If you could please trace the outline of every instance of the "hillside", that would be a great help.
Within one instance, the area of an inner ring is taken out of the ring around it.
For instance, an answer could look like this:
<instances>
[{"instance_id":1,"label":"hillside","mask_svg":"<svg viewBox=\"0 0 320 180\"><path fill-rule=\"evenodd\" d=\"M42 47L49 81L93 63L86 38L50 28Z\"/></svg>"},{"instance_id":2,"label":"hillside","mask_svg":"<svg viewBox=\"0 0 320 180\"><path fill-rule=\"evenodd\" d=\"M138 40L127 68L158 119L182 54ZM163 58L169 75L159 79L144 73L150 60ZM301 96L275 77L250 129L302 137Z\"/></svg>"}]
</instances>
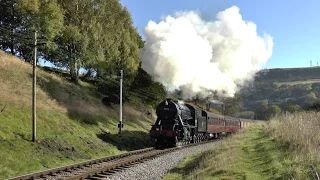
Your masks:
<instances>
[{"instance_id":1,"label":"hillside","mask_svg":"<svg viewBox=\"0 0 320 180\"><path fill-rule=\"evenodd\" d=\"M316 66L317 67L292 68L279 68L263 70L259 71L255 79L258 82L285 82L298 81L302 81L314 79L320 79L320 67Z\"/></svg>"},{"instance_id":2,"label":"hillside","mask_svg":"<svg viewBox=\"0 0 320 180\"><path fill-rule=\"evenodd\" d=\"M279 106L282 110L286 110L288 106L296 106L297 109L306 107L315 102L317 102L320 100L320 96L319 92L320 88L320 67L311 67L309 68L293 68L275 69L263 70L257 73L254 82L247 84L248 85L241 90L242 110L251 111L255 111L258 105L262 103L271 104Z\"/></svg>"},{"instance_id":3,"label":"hillside","mask_svg":"<svg viewBox=\"0 0 320 180\"><path fill-rule=\"evenodd\" d=\"M117 135L118 128L119 106L115 104L108 108L101 103L102 95L97 93L95 85L81 81L76 85L62 77L37 68L37 143L31 143L31 136L32 130L31 107L32 69L30 64L26 63L15 57L8 55L1 51L0 56L0 110L4 109L0 114L0 179L72 163L78 161L116 154L131 150L145 147L150 145L148 142L148 131L151 125L154 121L154 116L153 107L142 105L142 103L125 103L123 110L123 119L125 131L121 135ZM147 114L148 110L152 114Z\"/></svg>"}]
</instances>

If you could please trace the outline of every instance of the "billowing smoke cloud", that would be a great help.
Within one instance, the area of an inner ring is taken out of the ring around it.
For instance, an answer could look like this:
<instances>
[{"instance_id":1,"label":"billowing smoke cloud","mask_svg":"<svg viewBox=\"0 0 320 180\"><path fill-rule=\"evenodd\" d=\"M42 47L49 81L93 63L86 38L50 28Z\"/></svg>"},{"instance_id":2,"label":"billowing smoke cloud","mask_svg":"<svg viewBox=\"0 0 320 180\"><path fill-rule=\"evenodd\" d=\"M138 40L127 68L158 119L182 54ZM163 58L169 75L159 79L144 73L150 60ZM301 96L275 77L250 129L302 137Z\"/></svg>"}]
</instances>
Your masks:
<instances>
[{"instance_id":1,"label":"billowing smoke cloud","mask_svg":"<svg viewBox=\"0 0 320 180\"><path fill-rule=\"evenodd\" d=\"M271 35L264 34L261 38L257 33L257 28L255 24L251 22L247 22L243 20L238 7L234 6L218 13L215 21L205 21L201 18L199 13L191 11L187 12L179 12L172 16L168 16L158 23L150 21L144 30L146 37L145 47L142 52L142 68L154 77L155 80L162 83L171 89L179 89L183 91L184 98L191 98L197 94L208 95L208 91L215 91L226 96L233 96L237 89L247 81L253 78L254 74L263 67L272 54L273 42Z\"/></svg>"}]
</instances>

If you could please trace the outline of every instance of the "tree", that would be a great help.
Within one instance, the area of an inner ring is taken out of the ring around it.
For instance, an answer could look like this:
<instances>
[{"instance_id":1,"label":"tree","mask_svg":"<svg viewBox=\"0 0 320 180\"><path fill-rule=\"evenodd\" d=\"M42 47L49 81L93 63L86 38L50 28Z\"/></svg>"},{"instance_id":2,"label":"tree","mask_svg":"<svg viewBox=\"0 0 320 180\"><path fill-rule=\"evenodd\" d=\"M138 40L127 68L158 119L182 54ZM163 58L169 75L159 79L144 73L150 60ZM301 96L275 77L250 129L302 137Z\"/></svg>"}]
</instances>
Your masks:
<instances>
[{"instance_id":1,"label":"tree","mask_svg":"<svg viewBox=\"0 0 320 180\"><path fill-rule=\"evenodd\" d=\"M320 111L320 99L316 99L318 100L315 100L306 104L303 109L307 111Z\"/></svg>"},{"instance_id":2,"label":"tree","mask_svg":"<svg viewBox=\"0 0 320 180\"><path fill-rule=\"evenodd\" d=\"M59 48L47 53L46 57L56 65L66 67L70 70L70 77L73 82L77 82L79 77L79 69L82 68L97 72L97 78L105 78L106 75L117 74L119 69L124 69L124 80L128 83L132 82L140 64L140 49L143 45L141 38L137 31L133 26L131 15L127 9L122 7L120 1L106 0L95 0L91 1L83 0L72 0L68 1L58 0L64 11L64 28L61 35L55 41Z\"/></svg>"},{"instance_id":3,"label":"tree","mask_svg":"<svg viewBox=\"0 0 320 180\"><path fill-rule=\"evenodd\" d=\"M140 94L141 98L141 99L150 104L154 104L158 103L164 99L165 99L167 94L164 86L161 84L157 82L153 81L152 77L145 71L140 67L138 70L137 76L135 76L134 80L130 89L130 92L136 92Z\"/></svg>"},{"instance_id":4,"label":"tree","mask_svg":"<svg viewBox=\"0 0 320 180\"><path fill-rule=\"evenodd\" d=\"M223 101L224 105L224 114L227 115L233 115L237 113L239 109L238 107L241 101L241 97L239 93L236 93L234 96L234 97L225 98Z\"/></svg>"},{"instance_id":5,"label":"tree","mask_svg":"<svg viewBox=\"0 0 320 180\"><path fill-rule=\"evenodd\" d=\"M276 105L270 105L268 108L267 112L266 119L270 119L280 114L281 112L281 108Z\"/></svg>"},{"instance_id":6,"label":"tree","mask_svg":"<svg viewBox=\"0 0 320 180\"><path fill-rule=\"evenodd\" d=\"M252 111L242 111L244 112L240 112L235 115L235 117L247 119L254 119L254 114L256 114Z\"/></svg>"},{"instance_id":7,"label":"tree","mask_svg":"<svg viewBox=\"0 0 320 180\"><path fill-rule=\"evenodd\" d=\"M140 48L142 48L144 44L141 37L138 33L137 29L133 27L133 24L131 16L127 8L123 8L120 3L116 3L110 0L108 8L111 14L108 14L109 20L111 24L107 23L103 25L110 34L106 36L101 36L105 39L103 41L105 49L105 59L103 62L94 65L98 70L98 76L102 77L104 73L111 74L117 73L118 70L123 69L125 73L124 74L126 81L132 82L141 63L140 56Z\"/></svg>"},{"instance_id":8,"label":"tree","mask_svg":"<svg viewBox=\"0 0 320 180\"><path fill-rule=\"evenodd\" d=\"M18 42L19 41L15 35L15 33L19 33L20 32L16 32L17 28L16 29L17 25L21 23L21 15L17 10L17 3L13 0L0 0L0 20L1 24L0 29L1 34L0 37L0 43L1 49L5 50L9 48L12 55L15 55L16 51L16 46Z\"/></svg>"},{"instance_id":9,"label":"tree","mask_svg":"<svg viewBox=\"0 0 320 180\"><path fill-rule=\"evenodd\" d=\"M63 22L63 16L62 11L59 5L55 1L43 0L0 0L0 27L2 31L0 38L1 40L0 45L3 50L10 49L11 53L15 55L19 53L19 56L25 59L29 62L31 61L31 53L33 49L30 45L32 43L33 31L35 30L39 31L39 34L45 35L46 39L46 44L45 48L56 48L55 44L53 40L60 32L62 28ZM41 48L39 50L40 54L44 53Z\"/></svg>"},{"instance_id":10,"label":"tree","mask_svg":"<svg viewBox=\"0 0 320 180\"><path fill-rule=\"evenodd\" d=\"M301 111L301 107L298 105L288 105L285 107L285 111L292 113Z\"/></svg>"},{"instance_id":11,"label":"tree","mask_svg":"<svg viewBox=\"0 0 320 180\"><path fill-rule=\"evenodd\" d=\"M82 34L80 29L76 26L70 25L65 25L63 32L62 30L62 35L54 41L58 44L58 48L52 51L48 51L45 55L46 59L48 59L56 65L62 67L67 67L70 71L70 75L71 81L77 83L79 76L79 70L81 66L83 56L83 52L84 50L87 46L87 42L88 40L86 36Z\"/></svg>"},{"instance_id":12,"label":"tree","mask_svg":"<svg viewBox=\"0 0 320 180\"><path fill-rule=\"evenodd\" d=\"M31 62L32 43L33 31L37 30L42 37L45 38L45 46L39 48L39 55L57 66L68 68L70 72L70 77L73 82L77 82L79 77L79 69L84 68L90 71L97 71L97 77L104 77L105 74L116 74L119 69L123 69L125 79L128 84L132 83L140 65L140 49L145 45L136 28L134 28L131 16L127 8L123 7L119 1L109 0L71 0L67 1L61 0L0 0L0 47L4 50L11 49L11 54L18 54L22 57ZM24 34L29 39L24 39Z\"/></svg>"},{"instance_id":13,"label":"tree","mask_svg":"<svg viewBox=\"0 0 320 180\"><path fill-rule=\"evenodd\" d=\"M268 105L267 101L261 101L257 108L256 107L255 114L255 119L263 120L267 120L267 117Z\"/></svg>"}]
</instances>

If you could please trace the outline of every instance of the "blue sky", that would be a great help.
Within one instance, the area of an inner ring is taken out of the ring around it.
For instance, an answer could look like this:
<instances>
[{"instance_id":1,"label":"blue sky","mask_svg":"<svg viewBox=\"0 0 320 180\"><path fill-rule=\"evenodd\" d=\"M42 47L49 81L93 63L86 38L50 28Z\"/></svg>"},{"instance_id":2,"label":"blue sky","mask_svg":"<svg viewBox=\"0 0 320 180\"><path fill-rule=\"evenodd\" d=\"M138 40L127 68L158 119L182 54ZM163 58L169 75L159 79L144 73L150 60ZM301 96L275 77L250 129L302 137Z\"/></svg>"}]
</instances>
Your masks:
<instances>
[{"instance_id":1,"label":"blue sky","mask_svg":"<svg viewBox=\"0 0 320 180\"><path fill-rule=\"evenodd\" d=\"M252 21L256 24L259 35L261 35L265 32L272 36L274 43L273 54L265 68L309 67L311 59L314 67L320 60L320 0L276 0L255 1L251 0L222 0L218 1L210 0L138 0L121 0L122 4L128 7L132 15L134 21L134 25L138 28L141 35L143 34L143 29L147 24L151 20L158 22L162 16L172 14L177 11L186 10L198 10L208 19L214 19L216 14L220 11L224 10L234 5L240 7L240 12L244 20Z\"/></svg>"}]
</instances>

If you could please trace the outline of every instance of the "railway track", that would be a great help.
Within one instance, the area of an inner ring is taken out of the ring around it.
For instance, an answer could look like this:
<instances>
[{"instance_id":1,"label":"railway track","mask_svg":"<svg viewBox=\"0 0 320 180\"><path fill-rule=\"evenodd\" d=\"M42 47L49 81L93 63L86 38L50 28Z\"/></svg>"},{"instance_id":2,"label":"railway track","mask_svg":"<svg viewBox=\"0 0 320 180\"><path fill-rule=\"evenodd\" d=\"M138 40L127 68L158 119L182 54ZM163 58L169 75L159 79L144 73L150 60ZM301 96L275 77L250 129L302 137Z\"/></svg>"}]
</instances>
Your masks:
<instances>
[{"instance_id":1,"label":"railway track","mask_svg":"<svg viewBox=\"0 0 320 180\"><path fill-rule=\"evenodd\" d=\"M149 148L133 151L126 153L118 155L105 157L103 158L92 160L70 165L56 168L34 173L29 174L8 179L9 180L29 180L31 179L35 180L50 179L66 179L70 180L89 179L102 179L113 174L114 173L128 168L152 158L187 147L194 146L215 141L217 140L211 140L209 141L204 141L194 144L189 144L182 146L166 149L160 150L162 149Z\"/></svg>"}]
</instances>

